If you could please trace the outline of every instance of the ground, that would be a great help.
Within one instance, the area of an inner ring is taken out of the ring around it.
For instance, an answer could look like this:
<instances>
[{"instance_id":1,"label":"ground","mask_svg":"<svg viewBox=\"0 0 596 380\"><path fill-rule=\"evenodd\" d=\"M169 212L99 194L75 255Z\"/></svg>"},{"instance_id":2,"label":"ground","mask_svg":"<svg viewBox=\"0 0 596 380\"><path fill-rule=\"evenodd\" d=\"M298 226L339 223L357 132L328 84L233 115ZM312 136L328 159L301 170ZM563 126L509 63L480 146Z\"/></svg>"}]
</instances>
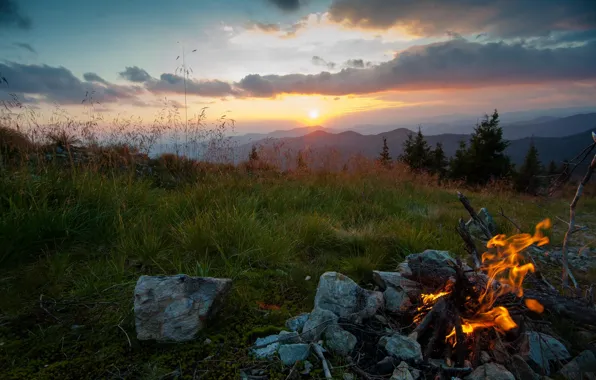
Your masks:
<instances>
[{"instance_id":1,"label":"ground","mask_svg":"<svg viewBox=\"0 0 596 380\"><path fill-rule=\"evenodd\" d=\"M253 367L266 368L273 378L286 378L280 363L258 363L249 356L247 349L256 337L276 332L287 318L312 308L318 278L324 271L340 271L362 284L369 283L372 269L392 270L407 254L430 249L446 250L463 257L467 256L454 228L459 218L469 219L455 193L462 189L476 208L486 207L493 212L501 233L514 234L515 228L497 213L501 209L529 233L544 217L553 219L552 243L560 246L566 225L556 217L567 219L570 190L552 200L528 197L494 187L475 192L452 185L442 186L407 176L378 174L253 174L237 171L204 174L200 178L173 186L158 186L154 180L134 178L126 174L103 174L82 170L51 170L35 174L22 170L0 176L0 377L8 379L185 378L236 378L240 369ZM232 277L233 289L219 317L193 342L181 344L162 344L136 341L132 307L134 286L139 275L170 275L181 273L196 276ZM578 224L591 226L595 218L596 200L589 193L578 205ZM574 235L575 243L595 247L591 230ZM549 268L556 283L559 268ZM593 273L581 274L584 284ZM314 378L323 376L315 370Z\"/></svg>"}]
</instances>

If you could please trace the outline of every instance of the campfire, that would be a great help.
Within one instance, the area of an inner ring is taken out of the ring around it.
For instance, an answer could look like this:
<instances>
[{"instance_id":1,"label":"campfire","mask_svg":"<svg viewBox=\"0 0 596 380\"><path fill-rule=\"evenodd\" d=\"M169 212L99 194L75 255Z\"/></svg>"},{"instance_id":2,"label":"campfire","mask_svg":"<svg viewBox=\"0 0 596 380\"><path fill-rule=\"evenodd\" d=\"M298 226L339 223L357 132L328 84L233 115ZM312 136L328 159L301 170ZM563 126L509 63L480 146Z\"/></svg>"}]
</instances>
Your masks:
<instances>
[{"instance_id":1,"label":"campfire","mask_svg":"<svg viewBox=\"0 0 596 380\"><path fill-rule=\"evenodd\" d=\"M527 260L523 253L525 249L533 245L542 246L549 243L549 239L543 232L551 227L551 221L547 219L537 224L535 234L519 234L508 237L504 235L494 236L487 244L488 250L482 254L481 265L477 272L458 261L453 265L456 275L451 277L434 292L421 294L421 303L416 310L414 318L415 328L411 336L422 344L425 359L439 358L451 362L455 361L456 366L462 368L467 367L467 360L474 364L478 362L478 353L482 350L490 350L496 341L514 339L521 334L519 323L512 316L523 308L520 300L524 293L523 282L528 273L533 273L536 269L533 263ZM533 312L540 313L545 309L538 300L525 298L523 305Z\"/></svg>"}]
</instances>

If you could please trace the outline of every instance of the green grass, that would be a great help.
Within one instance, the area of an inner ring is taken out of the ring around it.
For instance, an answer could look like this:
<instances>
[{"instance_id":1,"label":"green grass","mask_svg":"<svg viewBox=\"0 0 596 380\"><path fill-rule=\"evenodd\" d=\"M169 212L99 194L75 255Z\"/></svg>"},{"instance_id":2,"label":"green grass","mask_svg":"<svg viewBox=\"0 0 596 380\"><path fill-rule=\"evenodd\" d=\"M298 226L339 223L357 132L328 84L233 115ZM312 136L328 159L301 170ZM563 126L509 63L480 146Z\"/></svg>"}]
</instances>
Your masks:
<instances>
[{"instance_id":1,"label":"green grass","mask_svg":"<svg viewBox=\"0 0 596 380\"><path fill-rule=\"evenodd\" d=\"M468 218L452 189L443 189L375 174L363 175L253 176L232 171L226 174L208 173L196 181L166 189L150 181L83 171L50 171L35 176L27 172L0 175L0 377L10 379L172 378L178 372L182 378L236 378L239 369L254 364L246 349L252 343L245 338L261 330L282 326L286 318L311 309L319 275L328 270L339 271L365 284L373 269L392 270L407 254L433 248L465 255L454 227L459 217ZM219 316L195 342L181 344L160 344L136 341L132 308L134 284L140 275L179 274L233 278L233 290ZM528 232L543 218L566 214L567 200L554 200L540 208L533 198L496 192L466 193L475 207L486 206L495 213L501 207ZM273 378L284 378L280 363L266 364ZM495 216L502 232L511 233L513 228L499 216ZM258 301L281 306L277 311L259 310ZM202 343L206 336L214 342L208 346ZM582 207L596 206L591 198ZM552 239L562 239L559 232Z\"/></svg>"}]
</instances>

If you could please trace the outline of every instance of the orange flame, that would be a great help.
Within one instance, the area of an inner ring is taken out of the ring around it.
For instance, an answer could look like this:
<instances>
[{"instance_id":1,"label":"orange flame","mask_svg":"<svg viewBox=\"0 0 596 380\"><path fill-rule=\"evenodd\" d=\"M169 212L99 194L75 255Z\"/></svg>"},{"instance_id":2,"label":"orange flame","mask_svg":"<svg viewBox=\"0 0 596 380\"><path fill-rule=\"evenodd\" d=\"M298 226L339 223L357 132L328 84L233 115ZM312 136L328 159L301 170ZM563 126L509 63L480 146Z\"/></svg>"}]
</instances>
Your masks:
<instances>
[{"instance_id":1,"label":"orange flame","mask_svg":"<svg viewBox=\"0 0 596 380\"><path fill-rule=\"evenodd\" d=\"M508 331L517 327L506 308L501 306L493 307L498 297L512 292L519 297L523 297L523 282L527 273L536 271L533 263L524 263L523 251L534 244L541 246L548 244L549 238L543 234L543 230L547 229L552 226L550 219L546 219L537 224L534 235L526 234L519 234L508 237L502 234L494 237L487 243L488 251L482 255L482 269L487 273L488 279L486 287L477 301L473 300L475 304L473 317L467 318L462 318L462 330L464 334L472 334L476 329L492 327L501 332ZM427 310L429 305L435 304L437 299L449 293L451 289L433 294L423 296L423 306L418 309L419 312ZM539 313L543 312L544 308L539 302L533 299L526 299L525 304L529 309ZM452 343L456 344L456 332L454 327L445 340ZM419 315L417 321L422 320Z\"/></svg>"}]
</instances>

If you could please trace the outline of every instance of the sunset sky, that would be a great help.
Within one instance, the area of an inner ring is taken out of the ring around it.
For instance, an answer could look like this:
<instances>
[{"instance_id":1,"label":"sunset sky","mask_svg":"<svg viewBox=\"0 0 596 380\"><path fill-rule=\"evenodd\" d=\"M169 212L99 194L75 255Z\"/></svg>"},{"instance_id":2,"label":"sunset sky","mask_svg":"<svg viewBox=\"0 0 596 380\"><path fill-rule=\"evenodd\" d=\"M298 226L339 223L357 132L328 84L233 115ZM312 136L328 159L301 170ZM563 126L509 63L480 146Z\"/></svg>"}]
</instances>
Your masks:
<instances>
[{"instance_id":1,"label":"sunset sky","mask_svg":"<svg viewBox=\"0 0 596 380\"><path fill-rule=\"evenodd\" d=\"M0 85L0 99L7 99L12 92L40 112L50 112L58 103L74 115L85 110L81 102L86 93L93 93L95 111L109 116L121 113L152 120L166 97L171 104L184 107L184 86L180 72L182 48L186 50L186 64L192 70L187 87L189 116L205 106L210 117L226 114L236 120L239 131L254 131L313 124L346 128L357 123L378 124L420 119L446 114L482 114L495 108L504 111L596 105L596 6L592 0L421 0L106 0L96 1L0 0L0 74L9 81Z\"/></svg>"}]
</instances>

